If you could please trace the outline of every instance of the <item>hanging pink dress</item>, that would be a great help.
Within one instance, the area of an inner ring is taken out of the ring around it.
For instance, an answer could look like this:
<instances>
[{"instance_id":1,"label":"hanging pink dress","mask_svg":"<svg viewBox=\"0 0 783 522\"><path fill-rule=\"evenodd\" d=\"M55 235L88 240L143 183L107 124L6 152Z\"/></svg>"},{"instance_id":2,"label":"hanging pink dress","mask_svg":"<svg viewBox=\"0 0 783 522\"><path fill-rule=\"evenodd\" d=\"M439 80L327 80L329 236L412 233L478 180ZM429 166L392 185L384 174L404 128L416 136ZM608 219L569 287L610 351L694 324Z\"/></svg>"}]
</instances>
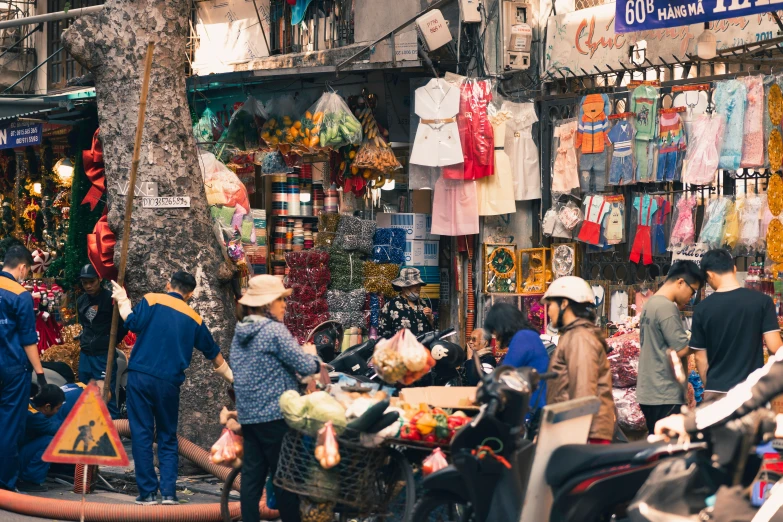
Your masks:
<instances>
[{"instance_id":1,"label":"hanging pink dress","mask_svg":"<svg viewBox=\"0 0 783 522\"><path fill-rule=\"evenodd\" d=\"M441 177L436 181L433 198L432 223L431 234L450 236L470 235L479 233L479 225L478 204L476 182L469 180L451 180Z\"/></svg>"},{"instance_id":2,"label":"hanging pink dress","mask_svg":"<svg viewBox=\"0 0 783 522\"><path fill-rule=\"evenodd\" d=\"M763 121L765 105L763 80L763 76L748 76L743 79L747 89L747 105L745 113L741 162L740 166L746 168L760 167L764 165L764 142Z\"/></svg>"}]
</instances>

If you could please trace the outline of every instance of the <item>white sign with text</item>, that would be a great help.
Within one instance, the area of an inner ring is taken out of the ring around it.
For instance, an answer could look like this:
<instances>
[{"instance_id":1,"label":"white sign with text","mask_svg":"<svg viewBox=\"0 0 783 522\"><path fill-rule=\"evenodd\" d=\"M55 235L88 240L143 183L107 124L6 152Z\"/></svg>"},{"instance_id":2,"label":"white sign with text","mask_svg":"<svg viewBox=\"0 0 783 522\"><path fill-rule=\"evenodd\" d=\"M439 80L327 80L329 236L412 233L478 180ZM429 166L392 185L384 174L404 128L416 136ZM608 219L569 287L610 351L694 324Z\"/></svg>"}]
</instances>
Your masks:
<instances>
[{"instance_id":1,"label":"white sign with text","mask_svg":"<svg viewBox=\"0 0 783 522\"><path fill-rule=\"evenodd\" d=\"M160 208L190 208L190 197L180 196L174 196L170 197L142 197L142 207L151 209Z\"/></svg>"}]
</instances>

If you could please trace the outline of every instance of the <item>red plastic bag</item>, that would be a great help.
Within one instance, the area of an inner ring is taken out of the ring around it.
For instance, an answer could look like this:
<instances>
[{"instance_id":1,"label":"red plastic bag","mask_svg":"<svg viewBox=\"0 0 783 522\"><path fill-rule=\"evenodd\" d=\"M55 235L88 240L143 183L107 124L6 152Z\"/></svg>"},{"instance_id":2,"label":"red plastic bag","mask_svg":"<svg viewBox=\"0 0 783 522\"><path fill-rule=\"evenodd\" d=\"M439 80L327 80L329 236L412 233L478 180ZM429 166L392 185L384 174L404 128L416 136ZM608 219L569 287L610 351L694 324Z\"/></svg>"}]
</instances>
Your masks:
<instances>
[{"instance_id":1,"label":"red plastic bag","mask_svg":"<svg viewBox=\"0 0 783 522\"><path fill-rule=\"evenodd\" d=\"M422 462L422 472L423 476L427 476L448 466L448 463L444 454L440 448L435 448L431 454Z\"/></svg>"},{"instance_id":2,"label":"red plastic bag","mask_svg":"<svg viewBox=\"0 0 783 522\"><path fill-rule=\"evenodd\" d=\"M243 455L243 438L225 427L220 437L213 445L210 451L211 454L210 459L214 464L234 464L241 465L241 458Z\"/></svg>"},{"instance_id":3,"label":"red plastic bag","mask_svg":"<svg viewBox=\"0 0 783 522\"><path fill-rule=\"evenodd\" d=\"M340 459L339 448L333 426L332 422L328 421L318 432L317 442L315 450L315 456L319 461L322 468L326 469L330 469L336 466L340 463Z\"/></svg>"}]
</instances>

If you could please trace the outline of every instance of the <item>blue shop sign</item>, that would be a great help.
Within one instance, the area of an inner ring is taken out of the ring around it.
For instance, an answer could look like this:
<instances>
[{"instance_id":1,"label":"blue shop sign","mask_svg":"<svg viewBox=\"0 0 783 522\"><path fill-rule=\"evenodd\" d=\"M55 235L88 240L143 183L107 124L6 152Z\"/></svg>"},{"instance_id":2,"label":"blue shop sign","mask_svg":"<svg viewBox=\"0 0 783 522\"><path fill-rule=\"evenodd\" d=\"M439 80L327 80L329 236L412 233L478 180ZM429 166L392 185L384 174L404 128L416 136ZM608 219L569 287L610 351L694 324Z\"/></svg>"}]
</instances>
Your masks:
<instances>
[{"instance_id":1,"label":"blue shop sign","mask_svg":"<svg viewBox=\"0 0 783 522\"><path fill-rule=\"evenodd\" d=\"M42 123L14 122L10 126L0 129L0 149L14 148L34 145L38 145L42 144L43 127Z\"/></svg>"},{"instance_id":2,"label":"blue shop sign","mask_svg":"<svg viewBox=\"0 0 783 522\"><path fill-rule=\"evenodd\" d=\"M682 26L718 20L745 16L779 10L783 10L783 0L617 0L615 16L615 33L623 33Z\"/></svg>"}]
</instances>

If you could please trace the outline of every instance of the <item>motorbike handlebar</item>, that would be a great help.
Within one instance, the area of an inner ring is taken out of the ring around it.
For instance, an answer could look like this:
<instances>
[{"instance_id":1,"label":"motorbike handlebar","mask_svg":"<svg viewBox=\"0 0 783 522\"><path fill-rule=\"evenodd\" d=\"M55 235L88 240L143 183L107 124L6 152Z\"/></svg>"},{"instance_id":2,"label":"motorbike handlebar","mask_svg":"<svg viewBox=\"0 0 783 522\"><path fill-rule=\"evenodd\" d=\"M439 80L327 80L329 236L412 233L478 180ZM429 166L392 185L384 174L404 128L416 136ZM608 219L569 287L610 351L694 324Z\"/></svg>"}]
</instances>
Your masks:
<instances>
[{"instance_id":1,"label":"motorbike handlebar","mask_svg":"<svg viewBox=\"0 0 783 522\"><path fill-rule=\"evenodd\" d=\"M545 372L539 374L539 380L543 381L546 380L550 380L555 378L558 376L557 372Z\"/></svg>"},{"instance_id":2,"label":"motorbike handlebar","mask_svg":"<svg viewBox=\"0 0 783 522\"><path fill-rule=\"evenodd\" d=\"M491 398L487 405L486 414L491 416L495 416L499 407L500 403L498 399L496 398Z\"/></svg>"}]
</instances>

